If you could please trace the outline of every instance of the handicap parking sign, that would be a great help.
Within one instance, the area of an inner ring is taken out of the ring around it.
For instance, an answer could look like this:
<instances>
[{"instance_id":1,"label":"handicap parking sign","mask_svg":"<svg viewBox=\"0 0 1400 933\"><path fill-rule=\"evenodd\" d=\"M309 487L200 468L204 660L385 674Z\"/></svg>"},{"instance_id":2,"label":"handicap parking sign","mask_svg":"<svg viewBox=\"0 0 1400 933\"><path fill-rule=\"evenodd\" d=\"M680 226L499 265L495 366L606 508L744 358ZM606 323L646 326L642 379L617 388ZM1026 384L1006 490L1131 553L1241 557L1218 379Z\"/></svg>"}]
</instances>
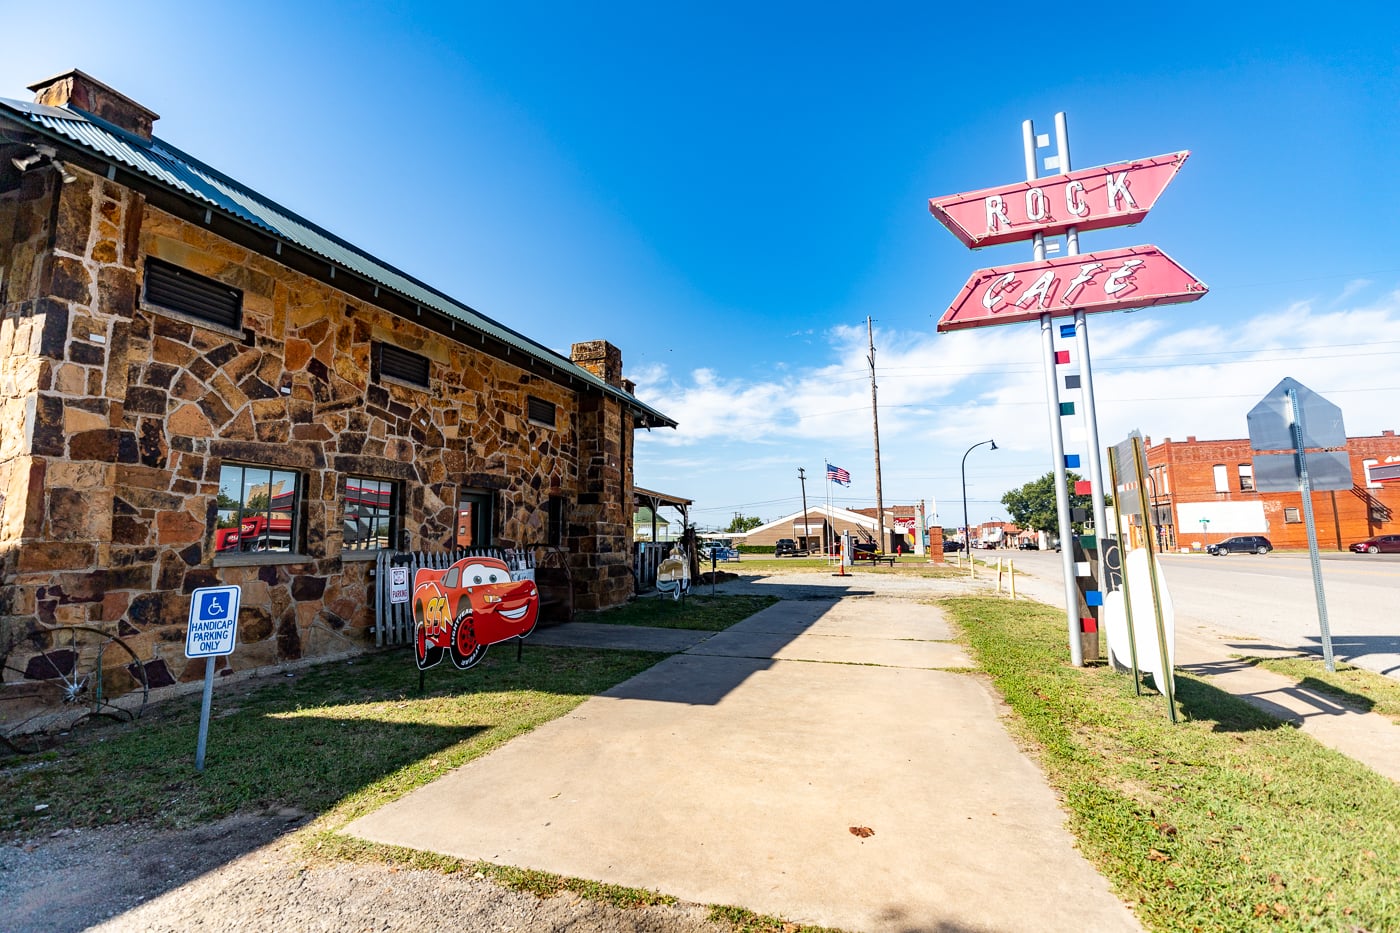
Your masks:
<instances>
[{"instance_id":1,"label":"handicap parking sign","mask_svg":"<svg viewBox=\"0 0 1400 933\"><path fill-rule=\"evenodd\" d=\"M240 604L241 590L237 585L197 588L192 595L185 653L188 658L208 657L227 655L233 652L236 640L237 618Z\"/></svg>"}]
</instances>

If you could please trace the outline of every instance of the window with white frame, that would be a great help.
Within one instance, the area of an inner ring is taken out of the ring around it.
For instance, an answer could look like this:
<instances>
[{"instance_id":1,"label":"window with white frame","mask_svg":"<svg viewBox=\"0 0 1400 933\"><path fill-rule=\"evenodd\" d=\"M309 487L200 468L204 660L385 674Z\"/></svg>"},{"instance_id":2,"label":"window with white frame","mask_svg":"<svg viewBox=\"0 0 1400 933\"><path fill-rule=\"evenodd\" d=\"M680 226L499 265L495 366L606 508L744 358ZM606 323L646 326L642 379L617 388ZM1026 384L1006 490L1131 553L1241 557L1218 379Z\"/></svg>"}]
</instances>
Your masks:
<instances>
[{"instance_id":1,"label":"window with white frame","mask_svg":"<svg viewBox=\"0 0 1400 933\"><path fill-rule=\"evenodd\" d=\"M1215 491L1218 493L1228 493L1230 489L1228 471L1226 464L1216 464L1213 468Z\"/></svg>"},{"instance_id":2,"label":"window with white frame","mask_svg":"<svg viewBox=\"0 0 1400 933\"><path fill-rule=\"evenodd\" d=\"M1299 507L1284 507L1284 519L1285 523L1300 523L1302 520Z\"/></svg>"},{"instance_id":3,"label":"window with white frame","mask_svg":"<svg viewBox=\"0 0 1400 933\"><path fill-rule=\"evenodd\" d=\"M1239 487L1241 491L1253 491L1255 487L1252 469L1252 464L1239 464L1238 471Z\"/></svg>"}]
</instances>

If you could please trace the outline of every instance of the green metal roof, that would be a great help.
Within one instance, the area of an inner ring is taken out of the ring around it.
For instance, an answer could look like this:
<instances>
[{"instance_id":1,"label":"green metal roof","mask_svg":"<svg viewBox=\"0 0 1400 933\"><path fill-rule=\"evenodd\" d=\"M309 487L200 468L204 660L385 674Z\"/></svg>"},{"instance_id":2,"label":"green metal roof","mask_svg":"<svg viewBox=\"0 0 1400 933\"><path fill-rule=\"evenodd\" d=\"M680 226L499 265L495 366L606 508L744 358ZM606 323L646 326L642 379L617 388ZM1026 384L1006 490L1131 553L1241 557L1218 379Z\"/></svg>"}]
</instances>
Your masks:
<instances>
[{"instance_id":1,"label":"green metal roof","mask_svg":"<svg viewBox=\"0 0 1400 933\"><path fill-rule=\"evenodd\" d=\"M102 161L146 177L188 201L224 213L283 242L326 259L331 264L398 295L402 299L437 312L534 359L562 375L576 379L622 401L648 427L676 427L676 422L623 390L610 385L562 355L505 326L379 260L160 139L146 140L72 107L60 108L0 98L0 118L6 117L56 143L78 148Z\"/></svg>"}]
</instances>

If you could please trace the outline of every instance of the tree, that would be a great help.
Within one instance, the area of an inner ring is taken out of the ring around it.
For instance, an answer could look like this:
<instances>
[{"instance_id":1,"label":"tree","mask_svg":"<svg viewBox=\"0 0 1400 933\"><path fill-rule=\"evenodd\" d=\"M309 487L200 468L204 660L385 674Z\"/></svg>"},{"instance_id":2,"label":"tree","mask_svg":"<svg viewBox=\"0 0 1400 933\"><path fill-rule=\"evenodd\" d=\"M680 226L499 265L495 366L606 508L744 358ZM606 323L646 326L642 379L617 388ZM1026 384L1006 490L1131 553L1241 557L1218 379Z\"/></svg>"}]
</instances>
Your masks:
<instances>
[{"instance_id":1,"label":"tree","mask_svg":"<svg viewBox=\"0 0 1400 933\"><path fill-rule=\"evenodd\" d=\"M724 531L730 533L741 533L749 531L760 526L763 522L761 518L754 516L746 516L737 513L728 526Z\"/></svg>"},{"instance_id":2,"label":"tree","mask_svg":"<svg viewBox=\"0 0 1400 933\"><path fill-rule=\"evenodd\" d=\"M1001 501L1006 508L1013 522L1022 528L1054 534L1058 531L1054 472L1049 472L1043 476L1005 494ZM1070 508L1090 508L1091 496L1074 494L1074 485L1082 478L1072 472L1066 472L1066 479Z\"/></svg>"}]
</instances>

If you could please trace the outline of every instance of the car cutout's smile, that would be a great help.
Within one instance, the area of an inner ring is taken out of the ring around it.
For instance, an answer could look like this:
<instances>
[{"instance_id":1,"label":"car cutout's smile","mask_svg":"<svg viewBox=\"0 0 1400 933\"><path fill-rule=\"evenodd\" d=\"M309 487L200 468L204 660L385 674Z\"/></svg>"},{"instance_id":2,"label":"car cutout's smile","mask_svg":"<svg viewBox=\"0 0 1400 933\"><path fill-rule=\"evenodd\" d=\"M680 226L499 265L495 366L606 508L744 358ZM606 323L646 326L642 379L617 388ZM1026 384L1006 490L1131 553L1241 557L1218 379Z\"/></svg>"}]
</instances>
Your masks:
<instances>
[{"instance_id":1,"label":"car cutout's smile","mask_svg":"<svg viewBox=\"0 0 1400 933\"><path fill-rule=\"evenodd\" d=\"M498 609L498 614L510 620L514 621L523 617L528 611L530 605L526 604L514 610Z\"/></svg>"}]
</instances>

